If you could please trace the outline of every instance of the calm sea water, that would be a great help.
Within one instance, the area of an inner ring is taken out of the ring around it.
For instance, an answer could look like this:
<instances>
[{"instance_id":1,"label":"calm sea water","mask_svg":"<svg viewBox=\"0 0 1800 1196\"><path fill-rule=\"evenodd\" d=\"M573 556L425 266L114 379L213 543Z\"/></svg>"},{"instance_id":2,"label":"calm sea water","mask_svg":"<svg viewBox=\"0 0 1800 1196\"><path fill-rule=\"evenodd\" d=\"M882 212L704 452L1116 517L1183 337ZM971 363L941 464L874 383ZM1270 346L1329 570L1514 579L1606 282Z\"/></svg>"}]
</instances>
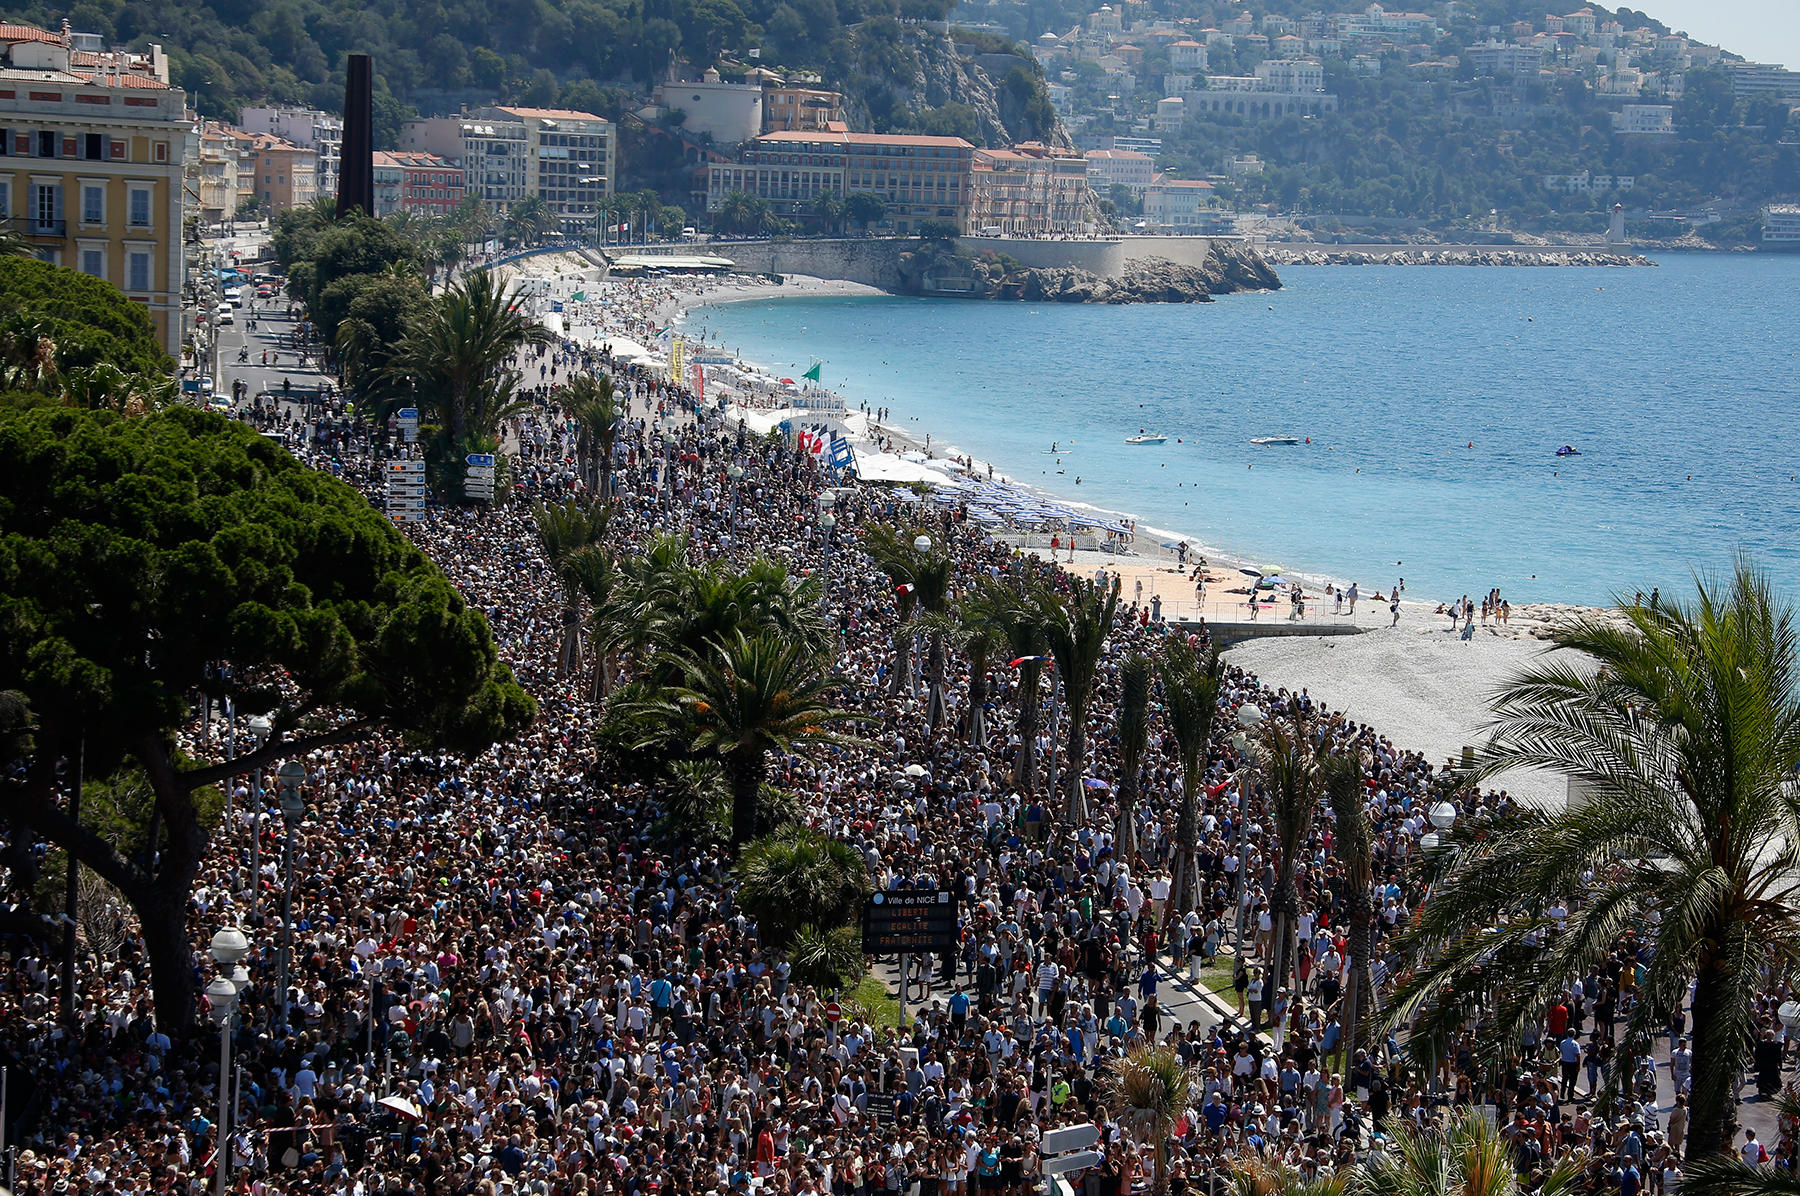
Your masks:
<instances>
[{"instance_id":1,"label":"calm sea water","mask_svg":"<svg viewBox=\"0 0 1800 1196\"><path fill-rule=\"evenodd\" d=\"M1800 598L1800 257L1671 255L1656 268L1311 267L1283 269L1284 290L1197 306L1074 306L876 298L755 301L696 311L688 323L720 334L748 360L795 371L823 358L824 381L857 402L890 405L895 422L1062 497L1119 510L1249 560L1380 588L1404 575L1409 595L1432 600L1502 586L1512 599L1599 602L1642 587L1689 592L1692 571L1723 572L1743 549ZM1276 434L1310 437L1310 445L1258 448L1250 438ZM1171 437L1162 447L1121 444L1140 428ZM1580 457L1555 457L1564 443L1580 448Z\"/></svg>"}]
</instances>

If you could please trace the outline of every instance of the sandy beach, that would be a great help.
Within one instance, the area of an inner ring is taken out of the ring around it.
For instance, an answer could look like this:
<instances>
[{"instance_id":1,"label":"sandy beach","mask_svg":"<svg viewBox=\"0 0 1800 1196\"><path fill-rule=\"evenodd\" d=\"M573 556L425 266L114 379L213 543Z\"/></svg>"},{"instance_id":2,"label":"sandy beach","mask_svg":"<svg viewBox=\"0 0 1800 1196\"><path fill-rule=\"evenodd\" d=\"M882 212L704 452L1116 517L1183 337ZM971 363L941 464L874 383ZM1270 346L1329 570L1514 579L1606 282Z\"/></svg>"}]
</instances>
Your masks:
<instances>
[{"instance_id":1,"label":"sandy beach","mask_svg":"<svg viewBox=\"0 0 1800 1196\"><path fill-rule=\"evenodd\" d=\"M1276 685L1306 691L1439 763L1482 741L1489 696L1505 677L1543 651L1549 631L1585 608L1555 604L1515 605L1508 624L1480 623L1469 641L1454 633L1436 604L1403 600L1397 628L1386 599L1399 577L1360 579L1361 595L1354 612L1324 596L1325 586L1346 580L1283 564L1281 574L1300 586L1308 600L1298 621L1286 593L1257 609L1258 623L1357 626L1364 634L1255 639L1228 650L1228 658ZM882 294L878 289L850 282L791 276L780 284L755 276L603 282L585 262L552 257L534 262L520 277L557 297L585 287L584 334L629 337L656 352L657 340L674 327L689 344L736 356L705 331L706 305L783 298ZM1102 569L1120 579L1123 602L1153 606L1168 620L1238 623L1250 620L1248 568L1272 571L1274 562L1233 559L1181 533L1140 526L1123 552L1101 551L1099 537L1083 533L1071 558L1064 531L1056 559L1075 573L1091 576ZM854 441L865 476L885 471L891 481L944 481L958 474L986 479L986 464L972 454L953 465L940 441L928 450L922 430L879 425L852 403L831 424ZM1564 800L1564 782L1545 774L1516 773L1495 782L1534 805ZM769 386L729 413L762 432L784 418L779 391ZM1026 551L1050 557L1052 530L997 532ZM1186 567L1179 566L1174 545L1186 538L1190 549ZM1196 591L1194 569L1206 559L1204 597ZM751 363L734 362L741 375L755 373ZM996 471L991 477L1017 485ZM797 424L816 418L803 412Z\"/></svg>"}]
</instances>

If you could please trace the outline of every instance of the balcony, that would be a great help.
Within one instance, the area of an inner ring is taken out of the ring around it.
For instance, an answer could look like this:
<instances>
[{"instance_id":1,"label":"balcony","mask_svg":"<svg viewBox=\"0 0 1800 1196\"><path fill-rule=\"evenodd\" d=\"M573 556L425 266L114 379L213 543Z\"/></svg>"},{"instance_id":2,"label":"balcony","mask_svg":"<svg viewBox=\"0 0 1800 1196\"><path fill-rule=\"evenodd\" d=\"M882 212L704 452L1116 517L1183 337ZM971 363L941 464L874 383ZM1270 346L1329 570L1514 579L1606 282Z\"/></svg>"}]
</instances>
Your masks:
<instances>
[{"instance_id":1,"label":"balcony","mask_svg":"<svg viewBox=\"0 0 1800 1196\"><path fill-rule=\"evenodd\" d=\"M7 222L8 226L20 233L32 237L65 238L67 233L67 221L63 219L45 220L34 217L16 217Z\"/></svg>"}]
</instances>

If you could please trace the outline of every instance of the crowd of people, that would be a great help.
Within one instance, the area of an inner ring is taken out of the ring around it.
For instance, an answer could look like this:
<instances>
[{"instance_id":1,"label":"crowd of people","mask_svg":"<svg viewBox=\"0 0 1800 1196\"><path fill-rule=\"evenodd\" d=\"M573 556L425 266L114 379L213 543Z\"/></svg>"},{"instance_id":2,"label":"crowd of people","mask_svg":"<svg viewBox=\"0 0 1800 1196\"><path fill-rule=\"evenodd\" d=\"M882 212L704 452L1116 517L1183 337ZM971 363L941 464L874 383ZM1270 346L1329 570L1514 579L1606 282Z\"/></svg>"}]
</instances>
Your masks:
<instances>
[{"instance_id":1,"label":"crowd of people","mask_svg":"<svg viewBox=\"0 0 1800 1196\"><path fill-rule=\"evenodd\" d=\"M1181 772L1163 727L1155 728L1133 851L1120 850L1105 787L1085 825L1057 821L1050 797L1015 790L1014 761L1051 743L1017 738L1017 674L994 669L986 740L930 731L927 695L884 684L896 663L894 587L856 543L877 520L924 527L954 559L958 585L1027 570L1066 586L1055 565L995 544L953 507L871 488L840 490L828 587L839 703L861 714L863 744L776 759L770 782L800 795L809 822L860 851L874 885L952 889L962 909L959 950L933 962L931 985L907 1022L799 983L734 898L727 847L663 838L657 791L598 766L591 681L558 671L562 594L536 543L529 502L588 494L555 385L580 371L612 371L626 410L609 535L623 554L678 528L700 560L772 554L798 570L824 564L817 504L829 481L814 458L744 432L652 373L565 342L524 363L538 407L512 425L514 499L495 510L441 508L406 531L487 616L500 651L540 706L533 728L471 760L420 754L384 736L310 754L292 860L292 924L281 925L284 833L270 775L243 777L192 898L196 971L209 977L206 944L220 926L242 925L252 945L232 1036L233 1075L220 1076L216 1037L175 1041L155 1023L141 945L82 954L74 1024L57 1018L58 959L15 947L0 1008L10 1107L25 1136L9 1141L17 1193L201 1193L215 1181L220 1081L234 1090L229 1189L249 1193L529 1193L535 1196L1017 1196L1040 1185L1038 1142L1046 1128L1091 1121L1101 1128L1102 1165L1071 1177L1086 1196L1124 1196L1148 1183L1151 1152L1108 1095L1111 1065L1133 1046L1171 1042L1198 1077L1169 1147L1175 1191L1217 1190L1233 1158L1264 1153L1316 1175L1379 1149L1401 1123L1427 1128L1452 1105L1495 1103L1524 1177L1577 1146L1591 1152L1594 1191L1676 1193L1682 1110L1661 1112L1653 1092L1605 1118L1587 1100L1617 1059L1609 1044L1642 957L1634 942L1573 987L1511 1069L1484 1070L1465 1046L1427 1075L1384 1037L1341 1057L1347 883L1329 808L1320 808L1298 859L1298 968L1267 994L1277 863L1263 782L1227 735L1237 708L1254 702L1271 718L1303 717L1321 740L1364 760L1372 846L1376 993L1386 984L1387 945L1421 897L1412 868L1434 804L1449 801L1463 819L1503 814L1508 795L1477 791L1346 715L1231 667L1198 801L1200 887L1192 912L1169 901ZM1089 711L1092 777L1118 781L1118 665L1181 631L1124 601ZM379 498L379 466L366 430L340 406L302 443L294 410L267 403L239 413L288 438L297 452ZM227 727L195 718L189 750L222 758ZM953 713L971 700L966 664L948 678ZM285 991L277 960L284 934L293 938ZM1675 1026L1669 1056L1692 1062Z\"/></svg>"}]
</instances>

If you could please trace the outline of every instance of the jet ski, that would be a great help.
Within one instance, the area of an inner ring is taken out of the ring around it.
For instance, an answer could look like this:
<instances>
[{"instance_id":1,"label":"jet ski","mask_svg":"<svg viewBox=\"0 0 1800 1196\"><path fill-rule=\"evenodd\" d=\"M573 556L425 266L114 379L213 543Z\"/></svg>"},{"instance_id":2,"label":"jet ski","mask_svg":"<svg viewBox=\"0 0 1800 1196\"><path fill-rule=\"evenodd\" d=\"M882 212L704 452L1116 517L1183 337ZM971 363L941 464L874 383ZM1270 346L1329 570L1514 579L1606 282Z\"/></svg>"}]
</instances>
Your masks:
<instances>
[{"instance_id":1,"label":"jet ski","mask_svg":"<svg viewBox=\"0 0 1800 1196\"><path fill-rule=\"evenodd\" d=\"M1555 455L1559 457L1566 457L1570 456L1581 455L1581 451L1571 445L1565 445L1556 450Z\"/></svg>"}]
</instances>

